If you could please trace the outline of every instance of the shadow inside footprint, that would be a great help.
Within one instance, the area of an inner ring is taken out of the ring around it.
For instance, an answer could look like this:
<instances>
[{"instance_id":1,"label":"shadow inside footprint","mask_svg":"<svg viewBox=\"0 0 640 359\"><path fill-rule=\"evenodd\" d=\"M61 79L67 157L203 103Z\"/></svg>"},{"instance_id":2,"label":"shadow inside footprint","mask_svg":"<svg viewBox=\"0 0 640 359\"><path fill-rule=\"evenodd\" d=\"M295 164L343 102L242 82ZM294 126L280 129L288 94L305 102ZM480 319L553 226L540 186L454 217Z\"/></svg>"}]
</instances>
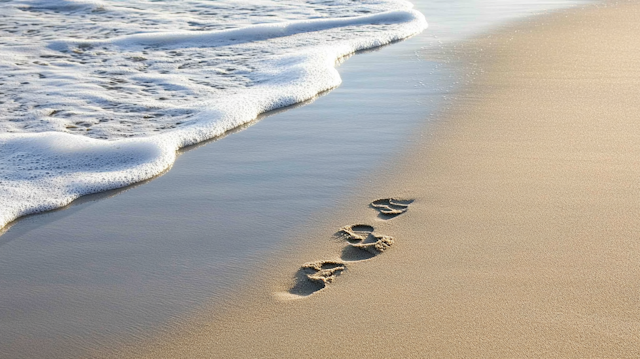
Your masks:
<instances>
[{"instance_id":1,"label":"shadow inside footprint","mask_svg":"<svg viewBox=\"0 0 640 359\"><path fill-rule=\"evenodd\" d=\"M345 239L350 244L343 251L341 259L347 261L353 261L369 259L381 253L390 247L394 241L393 237L375 234L373 226L362 224L355 224L343 227L336 233L337 237Z\"/></svg>"},{"instance_id":2,"label":"shadow inside footprint","mask_svg":"<svg viewBox=\"0 0 640 359\"><path fill-rule=\"evenodd\" d=\"M387 198L383 199L379 199L374 201L369 206L379 211L379 218L386 219L390 219L395 217L407 211L409 206L415 200L405 200L393 198Z\"/></svg>"},{"instance_id":3,"label":"shadow inside footprint","mask_svg":"<svg viewBox=\"0 0 640 359\"><path fill-rule=\"evenodd\" d=\"M342 261L351 261L349 262L357 261L361 261L371 259L377 255L368 251L352 246L348 246L343 249L341 256Z\"/></svg>"},{"instance_id":4,"label":"shadow inside footprint","mask_svg":"<svg viewBox=\"0 0 640 359\"><path fill-rule=\"evenodd\" d=\"M295 275L296 283L289 291L290 294L301 296L308 296L324 288L346 269L346 267L344 263L337 261L318 261L316 262L308 263L302 266Z\"/></svg>"},{"instance_id":5,"label":"shadow inside footprint","mask_svg":"<svg viewBox=\"0 0 640 359\"><path fill-rule=\"evenodd\" d=\"M366 241L373 233L374 229L372 226L364 224L356 224L343 227L336 233L336 236L343 238L352 244L360 243Z\"/></svg>"}]
</instances>

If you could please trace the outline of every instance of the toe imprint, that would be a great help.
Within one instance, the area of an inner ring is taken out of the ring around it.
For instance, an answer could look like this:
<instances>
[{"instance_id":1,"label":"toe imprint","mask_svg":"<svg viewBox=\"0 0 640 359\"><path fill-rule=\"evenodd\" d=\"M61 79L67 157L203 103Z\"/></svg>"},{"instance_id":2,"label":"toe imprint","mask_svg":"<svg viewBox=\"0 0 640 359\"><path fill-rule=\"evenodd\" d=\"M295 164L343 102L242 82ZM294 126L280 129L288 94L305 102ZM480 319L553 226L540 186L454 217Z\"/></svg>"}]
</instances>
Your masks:
<instances>
[{"instance_id":1,"label":"toe imprint","mask_svg":"<svg viewBox=\"0 0 640 359\"><path fill-rule=\"evenodd\" d=\"M319 284L325 285L334 281L334 280L345 268L344 263L336 261L318 261L316 262L308 263L302 266L303 271L305 272L307 277L309 281Z\"/></svg>"},{"instance_id":2,"label":"toe imprint","mask_svg":"<svg viewBox=\"0 0 640 359\"><path fill-rule=\"evenodd\" d=\"M372 202L370 206L378 210L380 214L380 217L387 219L393 218L407 211L409 205L415 200L404 200L393 198L387 198L383 199L379 199Z\"/></svg>"},{"instance_id":3,"label":"toe imprint","mask_svg":"<svg viewBox=\"0 0 640 359\"><path fill-rule=\"evenodd\" d=\"M323 289L345 270L346 270L346 266L343 262L337 261L317 261L315 262L307 263L302 266L296 275L297 280L295 286L289 290L289 293L299 296L308 296Z\"/></svg>"},{"instance_id":4,"label":"toe imprint","mask_svg":"<svg viewBox=\"0 0 640 359\"><path fill-rule=\"evenodd\" d=\"M364 224L353 224L340 228L337 234L345 239L351 243L358 243L366 240L373 233L374 229L372 226Z\"/></svg>"},{"instance_id":5,"label":"toe imprint","mask_svg":"<svg viewBox=\"0 0 640 359\"><path fill-rule=\"evenodd\" d=\"M343 227L337 232L337 236L338 236L348 241L351 247L364 250L374 255L378 254L386 250L394 243L394 239L389 236L381 235L374 233L374 229L372 226L364 224L355 224Z\"/></svg>"}]
</instances>

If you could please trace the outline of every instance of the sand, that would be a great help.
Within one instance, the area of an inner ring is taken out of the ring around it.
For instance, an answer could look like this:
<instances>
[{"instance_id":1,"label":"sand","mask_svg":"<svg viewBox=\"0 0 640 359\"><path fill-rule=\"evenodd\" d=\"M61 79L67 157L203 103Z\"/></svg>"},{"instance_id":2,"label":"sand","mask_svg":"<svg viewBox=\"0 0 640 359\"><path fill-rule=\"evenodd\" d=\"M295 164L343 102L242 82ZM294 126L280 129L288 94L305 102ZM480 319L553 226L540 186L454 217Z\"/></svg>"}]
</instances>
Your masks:
<instances>
[{"instance_id":1,"label":"sand","mask_svg":"<svg viewBox=\"0 0 640 359\"><path fill-rule=\"evenodd\" d=\"M311 238L262 269L233 302L200 312L190 321L140 347L123 349L118 355L139 357L314 358L470 357L475 358L574 357L635 358L640 356L640 42L640 4L620 3L570 10L522 22L470 41L449 54L462 57L473 80L454 98L451 109L417 135L403 156L364 182L358 192L342 201L342 206L312 226L292 234L292 238ZM310 294L310 283L296 286L296 274L304 263L320 260L338 261L355 258L346 238L332 236L342 226L361 223L372 226L375 234L394 237L392 245L369 259L344 262L344 270L322 272L317 281L336 275L326 287L305 297L290 294ZM369 202L386 196L413 200L406 212L390 219L381 218Z\"/></svg>"}]
</instances>

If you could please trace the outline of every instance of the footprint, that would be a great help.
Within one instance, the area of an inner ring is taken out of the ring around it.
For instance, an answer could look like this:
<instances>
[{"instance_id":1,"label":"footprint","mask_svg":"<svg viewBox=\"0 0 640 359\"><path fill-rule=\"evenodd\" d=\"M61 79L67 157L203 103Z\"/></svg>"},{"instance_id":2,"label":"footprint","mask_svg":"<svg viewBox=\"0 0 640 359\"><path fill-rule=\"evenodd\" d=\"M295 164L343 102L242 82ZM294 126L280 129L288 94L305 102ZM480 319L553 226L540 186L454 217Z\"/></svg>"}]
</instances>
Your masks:
<instances>
[{"instance_id":1,"label":"footprint","mask_svg":"<svg viewBox=\"0 0 640 359\"><path fill-rule=\"evenodd\" d=\"M379 212L379 217L385 219L390 219L395 217L407 211L409 205L415 200L404 200L393 198L387 198L383 199L374 200L370 205L371 207L377 209Z\"/></svg>"},{"instance_id":2,"label":"footprint","mask_svg":"<svg viewBox=\"0 0 640 359\"><path fill-rule=\"evenodd\" d=\"M290 294L301 296L307 296L325 288L330 283L346 269L346 265L342 262L338 261L318 261L304 264L296 274L296 284L289 291Z\"/></svg>"},{"instance_id":3,"label":"footprint","mask_svg":"<svg viewBox=\"0 0 640 359\"><path fill-rule=\"evenodd\" d=\"M345 239L352 244L356 244L367 240L369 236L373 234L374 230L374 227L369 225L363 224L352 224L354 225L345 226L341 228L337 233L337 235Z\"/></svg>"},{"instance_id":4,"label":"footprint","mask_svg":"<svg viewBox=\"0 0 640 359\"><path fill-rule=\"evenodd\" d=\"M383 252L393 245L394 237L374 233L374 227L366 224L353 224L341 228L335 235L350 243L344 249L340 259L344 261L356 261L369 259ZM345 270L346 266L345 262L328 260L308 263L303 265L296 274L296 284L286 293L282 292L277 295L291 296L291 298L308 296L323 289ZM404 200L392 198L374 200L369 206L379 211L379 217L386 219L391 219L407 211L409 205L415 200Z\"/></svg>"},{"instance_id":5,"label":"footprint","mask_svg":"<svg viewBox=\"0 0 640 359\"><path fill-rule=\"evenodd\" d=\"M348 261L352 261L368 259L383 252L391 246L394 242L393 237L376 234L372 226L363 224L355 224L343 227L337 232L337 236L346 240L350 244L343 251L341 259Z\"/></svg>"}]
</instances>

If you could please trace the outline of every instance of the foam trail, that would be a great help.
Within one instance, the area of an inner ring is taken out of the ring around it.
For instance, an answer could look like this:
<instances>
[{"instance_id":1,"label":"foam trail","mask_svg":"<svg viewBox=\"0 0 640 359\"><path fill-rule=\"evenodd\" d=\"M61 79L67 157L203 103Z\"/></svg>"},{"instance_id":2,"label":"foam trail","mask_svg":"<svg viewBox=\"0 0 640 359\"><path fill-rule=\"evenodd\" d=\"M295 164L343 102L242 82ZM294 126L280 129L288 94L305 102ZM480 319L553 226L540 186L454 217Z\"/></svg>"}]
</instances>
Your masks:
<instances>
[{"instance_id":1,"label":"foam trail","mask_svg":"<svg viewBox=\"0 0 640 359\"><path fill-rule=\"evenodd\" d=\"M423 20L422 15L415 11L390 11L379 14L349 18L307 20L255 25L237 29L203 32L183 31L179 32L147 33L119 37L105 41L63 41L53 42L50 47L57 50L66 50L71 45L85 44L93 46L103 46L111 44L119 46L161 46L165 47L206 46L210 47L228 45L256 41L262 41L274 38L331 29L340 27L382 24L397 24Z\"/></svg>"},{"instance_id":2,"label":"foam trail","mask_svg":"<svg viewBox=\"0 0 640 359\"><path fill-rule=\"evenodd\" d=\"M0 227L21 216L64 206L79 196L121 187L153 177L170 167L179 148L221 135L225 132L253 120L261 113L307 100L340 84L341 80L335 66L337 60L356 51L384 45L416 34L426 27L425 18L405 1L364 1L359 5L337 0L331 9L311 0L304 9L299 2L256 0L259 5L269 5L258 12L250 8L240 8L250 16L276 14L287 21L254 23L229 29L211 25L212 30L190 29L210 18L213 7L228 18L239 12L239 5L230 0L212 4L201 0L191 0L184 10L192 10L195 3L205 10L194 15L169 14L165 3L104 1L61 0L51 1L15 0L9 8L0 8L0 48ZM115 19L120 22L123 34L111 32ZM130 23L139 15L148 21L143 26ZM49 24L55 20L59 23L54 32ZM235 20L235 25L246 24L244 19Z\"/></svg>"}]
</instances>

